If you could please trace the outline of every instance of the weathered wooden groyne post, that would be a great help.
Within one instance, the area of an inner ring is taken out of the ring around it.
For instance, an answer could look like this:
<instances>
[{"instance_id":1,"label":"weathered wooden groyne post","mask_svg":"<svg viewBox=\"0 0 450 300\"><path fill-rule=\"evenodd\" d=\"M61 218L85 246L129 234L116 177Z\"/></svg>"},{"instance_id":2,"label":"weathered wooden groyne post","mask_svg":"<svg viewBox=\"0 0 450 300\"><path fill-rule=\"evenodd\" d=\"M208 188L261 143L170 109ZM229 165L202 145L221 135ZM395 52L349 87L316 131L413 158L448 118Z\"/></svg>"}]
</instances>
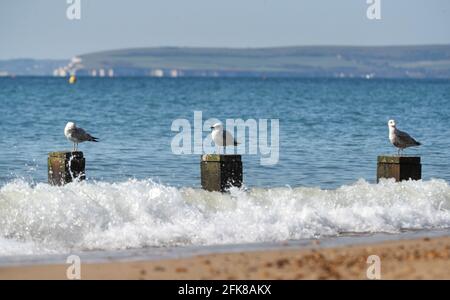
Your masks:
<instances>
[{"instance_id":1,"label":"weathered wooden groyne post","mask_svg":"<svg viewBox=\"0 0 450 300\"><path fill-rule=\"evenodd\" d=\"M377 163L377 182L379 182L380 178L394 178L397 182L410 179L415 180L420 180L422 176L421 175L422 168L421 167L421 157L393 156L378 156Z\"/></svg>"},{"instance_id":2,"label":"weathered wooden groyne post","mask_svg":"<svg viewBox=\"0 0 450 300\"><path fill-rule=\"evenodd\" d=\"M243 167L241 157L241 155L228 155L210 154L206 154L201 156L201 182L202 188L208 191L215 191L224 192L233 186L238 187L242 187L243 177Z\"/></svg>"},{"instance_id":3,"label":"weathered wooden groyne post","mask_svg":"<svg viewBox=\"0 0 450 300\"><path fill-rule=\"evenodd\" d=\"M49 153L48 158L48 180L49 184L54 185L63 185L67 183L71 182L75 179L80 180L85 180L85 159L83 156L83 152L79 151L75 151L73 152L53 152Z\"/></svg>"}]
</instances>

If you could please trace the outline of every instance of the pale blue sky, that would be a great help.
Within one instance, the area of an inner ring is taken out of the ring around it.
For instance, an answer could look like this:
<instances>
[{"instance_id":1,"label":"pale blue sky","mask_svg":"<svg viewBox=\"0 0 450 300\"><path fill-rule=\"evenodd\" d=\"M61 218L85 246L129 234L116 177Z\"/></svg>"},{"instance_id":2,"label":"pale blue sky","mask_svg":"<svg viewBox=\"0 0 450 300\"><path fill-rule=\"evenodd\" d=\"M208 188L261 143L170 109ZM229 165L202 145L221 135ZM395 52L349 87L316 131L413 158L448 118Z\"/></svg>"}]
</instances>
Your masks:
<instances>
[{"instance_id":1,"label":"pale blue sky","mask_svg":"<svg viewBox=\"0 0 450 300\"><path fill-rule=\"evenodd\" d=\"M133 47L164 46L256 47L295 45L394 45L417 44L450 44L450 0L382 0L382 20L372 21L366 18L367 0L125 0L82 0L81 21L69 21L66 17L67 0L0 0L0 59L29 57L34 58L69 58L75 55L94 51Z\"/></svg>"}]
</instances>

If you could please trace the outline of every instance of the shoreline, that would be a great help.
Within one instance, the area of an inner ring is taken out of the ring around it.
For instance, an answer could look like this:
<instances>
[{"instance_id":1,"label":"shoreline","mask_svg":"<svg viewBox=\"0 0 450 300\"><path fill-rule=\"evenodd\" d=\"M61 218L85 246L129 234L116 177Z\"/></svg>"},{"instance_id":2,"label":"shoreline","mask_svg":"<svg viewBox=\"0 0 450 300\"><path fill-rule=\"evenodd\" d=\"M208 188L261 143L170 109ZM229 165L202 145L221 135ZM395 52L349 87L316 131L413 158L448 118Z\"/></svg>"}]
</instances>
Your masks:
<instances>
[{"instance_id":1,"label":"shoreline","mask_svg":"<svg viewBox=\"0 0 450 300\"><path fill-rule=\"evenodd\" d=\"M103 253L103 259L93 256L84 258L81 254L81 279L252 279L367 279L366 273L369 266L366 259L371 255L378 255L381 262L381 279L450 279L450 235L448 230L428 232L416 232L404 235L373 235L369 237L349 237L343 241L344 237L326 240L308 240L274 244L270 247L258 248L247 245L226 245L219 251L211 251L213 247L204 251L197 247L197 251L182 249L178 251L168 248L158 254L149 254L150 249L133 250L134 256L119 250L117 254ZM19 261L0 262L0 279L67 279L66 274L69 264L65 263L66 255L63 260L57 259L50 261ZM139 250L142 256L136 255Z\"/></svg>"}]
</instances>

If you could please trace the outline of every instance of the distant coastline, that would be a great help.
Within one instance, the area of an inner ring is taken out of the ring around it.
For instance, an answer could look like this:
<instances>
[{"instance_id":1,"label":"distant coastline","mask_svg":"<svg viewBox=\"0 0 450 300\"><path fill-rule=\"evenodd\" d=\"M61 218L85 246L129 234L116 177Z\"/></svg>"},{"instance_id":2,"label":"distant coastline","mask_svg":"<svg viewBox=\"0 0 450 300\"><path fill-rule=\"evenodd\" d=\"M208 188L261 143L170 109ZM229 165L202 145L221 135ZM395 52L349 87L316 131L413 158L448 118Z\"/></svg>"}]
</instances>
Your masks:
<instances>
[{"instance_id":1,"label":"distant coastline","mask_svg":"<svg viewBox=\"0 0 450 300\"><path fill-rule=\"evenodd\" d=\"M44 60L26 59L0 60L0 76L50 76L65 77L71 75L97 77L178 77L294 77L317 78L429 78L450 79L450 45L426 45L422 46L375 46L371 47L349 46L314 46L263 48L201 48L179 47L138 48L97 52L80 55L67 60Z\"/></svg>"}]
</instances>

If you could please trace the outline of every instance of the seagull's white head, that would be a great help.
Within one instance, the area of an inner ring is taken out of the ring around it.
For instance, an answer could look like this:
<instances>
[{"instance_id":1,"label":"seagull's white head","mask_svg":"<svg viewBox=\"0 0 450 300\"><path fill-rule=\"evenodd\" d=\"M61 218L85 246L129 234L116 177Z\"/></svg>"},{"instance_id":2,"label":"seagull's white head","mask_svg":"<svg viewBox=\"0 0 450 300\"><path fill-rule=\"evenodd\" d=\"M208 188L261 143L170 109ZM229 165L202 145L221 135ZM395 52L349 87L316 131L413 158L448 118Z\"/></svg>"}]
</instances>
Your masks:
<instances>
[{"instance_id":1,"label":"seagull's white head","mask_svg":"<svg viewBox=\"0 0 450 300\"><path fill-rule=\"evenodd\" d=\"M211 125L211 129L214 130L221 130L223 129L223 125L220 123L215 123L212 127Z\"/></svg>"},{"instance_id":2,"label":"seagull's white head","mask_svg":"<svg viewBox=\"0 0 450 300\"><path fill-rule=\"evenodd\" d=\"M76 126L74 122L68 122L66 125L64 131L66 135L67 133L67 132L74 129L75 127L76 129Z\"/></svg>"},{"instance_id":3,"label":"seagull's white head","mask_svg":"<svg viewBox=\"0 0 450 300\"><path fill-rule=\"evenodd\" d=\"M66 129L71 129L76 127L75 123L73 122L68 122L66 125Z\"/></svg>"},{"instance_id":4,"label":"seagull's white head","mask_svg":"<svg viewBox=\"0 0 450 300\"><path fill-rule=\"evenodd\" d=\"M392 119L388 121L388 127L391 128L395 128L396 126L395 120L392 120Z\"/></svg>"}]
</instances>

